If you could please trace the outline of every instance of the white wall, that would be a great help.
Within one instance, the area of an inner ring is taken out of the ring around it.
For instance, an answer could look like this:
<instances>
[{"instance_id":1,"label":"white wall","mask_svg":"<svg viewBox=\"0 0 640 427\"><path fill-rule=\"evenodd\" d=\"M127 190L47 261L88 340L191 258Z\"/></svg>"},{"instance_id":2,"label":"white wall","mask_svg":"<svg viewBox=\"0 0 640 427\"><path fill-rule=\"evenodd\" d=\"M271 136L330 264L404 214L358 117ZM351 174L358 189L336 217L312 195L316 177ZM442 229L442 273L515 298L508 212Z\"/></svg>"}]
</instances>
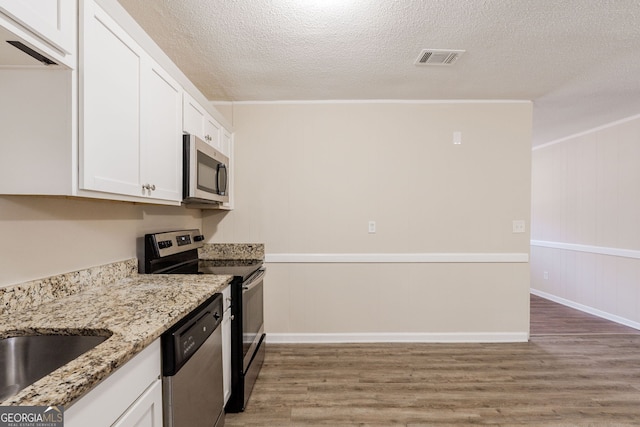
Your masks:
<instances>
[{"instance_id":1,"label":"white wall","mask_svg":"<svg viewBox=\"0 0 640 427\"><path fill-rule=\"evenodd\" d=\"M457 334L467 334L464 339L505 337L520 339L528 334L528 269L529 233L512 234L512 220L521 219L530 224L530 168L531 104L526 102L434 102L430 103L375 102L369 103L310 103L234 104L232 114L235 131L236 209L229 213L204 213L203 230L216 242L265 242L267 255L268 266L265 304L266 327L272 339L293 340L314 339L312 334L332 333L332 340L344 333L412 333L415 338L429 340L444 332L450 340ZM451 255L447 263L343 263L345 257L329 262L307 264L297 257L306 254L346 254L381 254L396 254ZM499 253L498 262L465 262L462 254ZM462 145L452 144L453 131L462 131ZM371 219L377 222L377 234L369 234L366 226ZM520 254L525 262L508 262L511 254Z\"/></svg>"},{"instance_id":2,"label":"white wall","mask_svg":"<svg viewBox=\"0 0 640 427\"><path fill-rule=\"evenodd\" d=\"M0 246L0 286L10 285L136 257L140 243L138 239L148 233L177 228L201 228L201 211L177 207L157 206L95 200L48 197L18 196L0 196L0 234L3 242Z\"/></svg>"},{"instance_id":3,"label":"white wall","mask_svg":"<svg viewBox=\"0 0 640 427\"><path fill-rule=\"evenodd\" d=\"M533 150L532 187L532 222L531 278L533 292L582 309L640 328L640 194L637 189L640 184L640 115L538 147Z\"/></svg>"}]
</instances>

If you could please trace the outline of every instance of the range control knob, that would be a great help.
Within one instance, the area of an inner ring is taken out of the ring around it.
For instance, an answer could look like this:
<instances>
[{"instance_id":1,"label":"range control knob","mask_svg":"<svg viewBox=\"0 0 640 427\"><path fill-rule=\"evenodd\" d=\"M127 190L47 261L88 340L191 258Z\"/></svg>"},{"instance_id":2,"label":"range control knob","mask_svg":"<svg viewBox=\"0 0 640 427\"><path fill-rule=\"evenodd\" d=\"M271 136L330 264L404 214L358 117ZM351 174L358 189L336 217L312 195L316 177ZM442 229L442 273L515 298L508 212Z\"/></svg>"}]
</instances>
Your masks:
<instances>
[{"instance_id":1,"label":"range control knob","mask_svg":"<svg viewBox=\"0 0 640 427\"><path fill-rule=\"evenodd\" d=\"M197 235L195 236L194 237L194 241L197 242L204 241L204 236L202 235Z\"/></svg>"},{"instance_id":2,"label":"range control knob","mask_svg":"<svg viewBox=\"0 0 640 427\"><path fill-rule=\"evenodd\" d=\"M168 248L173 246L173 244L171 240L167 240L163 241L159 241L158 243L158 247L161 249L163 249Z\"/></svg>"}]
</instances>

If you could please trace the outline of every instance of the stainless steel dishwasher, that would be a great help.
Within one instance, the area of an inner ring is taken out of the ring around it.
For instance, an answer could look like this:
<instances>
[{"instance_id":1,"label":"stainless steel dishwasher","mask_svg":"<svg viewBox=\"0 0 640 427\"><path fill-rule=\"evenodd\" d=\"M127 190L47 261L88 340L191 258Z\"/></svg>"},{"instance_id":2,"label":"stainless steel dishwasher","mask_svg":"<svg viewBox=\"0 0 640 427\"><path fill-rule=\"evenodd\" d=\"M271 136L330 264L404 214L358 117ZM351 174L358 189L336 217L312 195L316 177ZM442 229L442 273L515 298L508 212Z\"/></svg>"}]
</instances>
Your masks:
<instances>
[{"instance_id":1,"label":"stainless steel dishwasher","mask_svg":"<svg viewBox=\"0 0 640 427\"><path fill-rule=\"evenodd\" d=\"M220 325L223 313L222 294L216 294L162 335L164 426L169 427L224 427L224 409L222 351L222 329Z\"/></svg>"}]
</instances>

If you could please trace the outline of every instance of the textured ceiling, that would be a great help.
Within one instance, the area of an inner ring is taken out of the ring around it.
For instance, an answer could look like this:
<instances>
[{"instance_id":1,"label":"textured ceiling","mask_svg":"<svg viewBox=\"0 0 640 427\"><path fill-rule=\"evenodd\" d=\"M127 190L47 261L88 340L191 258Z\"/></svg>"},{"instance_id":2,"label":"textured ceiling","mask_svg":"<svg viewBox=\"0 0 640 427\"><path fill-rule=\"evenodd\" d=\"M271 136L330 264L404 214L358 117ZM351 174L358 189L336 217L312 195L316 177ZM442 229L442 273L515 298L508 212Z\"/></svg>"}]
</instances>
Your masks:
<instances>
[{"instance_id":1,"label":"textured ceiling","mask_svg":"<svg viewBox=\"0 0 640 427\"><path fill-rule=\"evenodd\" d=\"M411 100L448 99L513 99L534 101L534 145L640 112L640 0L308 0L118 0L209 99L221 101L334 100L398 99ZM423 48L465 49L466 53L452 66L417 67L413 63Z\"/></svg>"}]
</instances>

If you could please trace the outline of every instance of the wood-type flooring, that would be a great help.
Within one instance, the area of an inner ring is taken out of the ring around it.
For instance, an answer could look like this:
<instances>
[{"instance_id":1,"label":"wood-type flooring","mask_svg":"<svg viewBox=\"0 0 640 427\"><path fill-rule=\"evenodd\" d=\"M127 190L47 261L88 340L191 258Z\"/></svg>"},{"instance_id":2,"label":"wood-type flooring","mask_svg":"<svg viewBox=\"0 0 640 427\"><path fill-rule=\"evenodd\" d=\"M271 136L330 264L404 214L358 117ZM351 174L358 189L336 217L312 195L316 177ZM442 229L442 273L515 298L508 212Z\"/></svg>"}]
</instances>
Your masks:
<instances>
[{"instance_id":1,"label":"wood-type flooring","mask_svg":"<svg viewBox=\"0 0 640 427\"><path fill-rule=\"evenodd\" d=\"M579 312L532 295L531 338L528 343L488 344L362 344L268 345L266 359L245 412L226 415L226 426L456 426L460 425L549 426L640 426L640 331Z\"/></svg>"}]
</instances>

